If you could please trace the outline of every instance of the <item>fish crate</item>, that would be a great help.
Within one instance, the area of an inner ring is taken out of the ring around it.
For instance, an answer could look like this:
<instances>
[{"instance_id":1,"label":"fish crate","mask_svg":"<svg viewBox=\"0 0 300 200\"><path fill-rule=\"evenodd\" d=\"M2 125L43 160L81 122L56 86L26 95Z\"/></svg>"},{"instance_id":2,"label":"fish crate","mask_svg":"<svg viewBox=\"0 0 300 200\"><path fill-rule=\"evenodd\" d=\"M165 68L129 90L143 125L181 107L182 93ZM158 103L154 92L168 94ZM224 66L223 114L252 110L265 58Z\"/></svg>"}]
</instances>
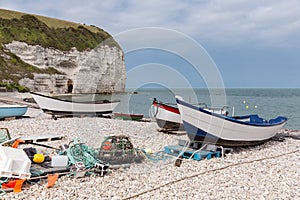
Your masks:
<instances>
[{"instance_id":1,"label":"fish crate","mask_svg":"<svg viewBox=\"0 0 300 200\"><path fill-rule=\"evenodd\" d=\"M212 158L213 157L220 157L222 152L218 151L213 152L209 151L203 151L205 150L198 151L194 149L189 148L185 149L182 146L178 145L171 145L169 146L165 146L164 148L164 152L171 155L175 156L179 156L179 155L184 158L198 160L198 161L206 158L208 160Z\"/></svg>"},{"instance_id":2,"label":"fish crate","mask_svg":"<svg viewBox=\"0 0 300 200\"><path fill-rule=\"evenodd\" d=\"M0 177L16 178L23 179L30 178L31 175L30 170L31 162L27 155L26 154L22 149L18 149L9 147L0 147Z\"/></svg>"}]
</instances>

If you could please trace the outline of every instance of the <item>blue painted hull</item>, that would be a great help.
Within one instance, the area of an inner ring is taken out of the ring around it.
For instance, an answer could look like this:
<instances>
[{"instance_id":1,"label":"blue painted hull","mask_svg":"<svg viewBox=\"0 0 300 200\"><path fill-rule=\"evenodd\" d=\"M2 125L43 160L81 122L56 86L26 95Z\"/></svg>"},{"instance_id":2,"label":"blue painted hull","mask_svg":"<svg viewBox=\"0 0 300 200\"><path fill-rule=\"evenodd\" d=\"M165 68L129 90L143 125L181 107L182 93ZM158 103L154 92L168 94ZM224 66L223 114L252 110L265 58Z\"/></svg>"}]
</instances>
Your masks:
<instances>
[{"instance_id":1,"label":"blue painted hull","mask_svg":"<svg viewBox=\"0 0 300 200\"><path fill-rule=\"evenodd\" d=\"M25 114L27 112L28 108L27 106L17 106L19 105L15 106L14 105L10 106L6 105L4 106L0 106L0 119L11 117L16 117L21 116Z\"/></svg>"},{"instance_id":2,"label":"blue painted hull","mask_svg":"<svg viewBox=\"0 0 300 200\"><path fill-rule=\"evenodd\" d=\"M193 141L201 142L218 145L230 147L245 146L250 146L255 145L262 144L270 140L270 138L268 139L255 141L251 141L227 140L222 139L218 137L212 135L194 126L187 122L183 121L184 127L190 140Z\"/></svg>"}]
</instances>

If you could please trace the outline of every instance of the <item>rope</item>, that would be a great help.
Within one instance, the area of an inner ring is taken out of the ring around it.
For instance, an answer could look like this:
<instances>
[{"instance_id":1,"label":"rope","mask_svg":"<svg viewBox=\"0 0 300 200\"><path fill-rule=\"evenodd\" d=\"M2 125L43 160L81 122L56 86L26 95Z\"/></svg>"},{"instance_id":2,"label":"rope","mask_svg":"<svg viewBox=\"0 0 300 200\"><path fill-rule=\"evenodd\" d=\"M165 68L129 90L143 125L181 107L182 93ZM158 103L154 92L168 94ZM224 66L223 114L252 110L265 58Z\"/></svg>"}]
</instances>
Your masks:
<instances>
[{"instance_id":1,"label":"rope","mask_svg":"<svg viewBox=\"0 0 300 200\"><path fill-rule=\"evenodd\" d=\"M159 161L165 160L169 159L174 157L168 155L163 151L159 151L155 153L152 154L146 153L147 152L143 149L140 151L144 153L143 154L147 157L146 158L152 161L156 161L154 162Z\"/></svg>"},{"instance_id":2,"label":"rope","mask_svg":"<svg viewBox=\"0 0 300 200\"><path fill-rule=\"evenodd\" d=\"M95 158L96 152L94 149L90 148L86 145L85 144L80 142L80 140L76 138L71 142L71 146L70 144L69 147L66 152L69 159L69 164L72 165L73 165L78 162L83 162L85 166L86 169L89 169L94 167L96 163L102 163L99 159Z\"/></svg>"},{"instance_id":3,"label":"rope","mask_svg":"<svg viewBox=\"0 0 300 200\"><path fill-rule=\"evenodd\" d=\"M210 170L202 172L192 175L188 176L172 181L169 182L153 188L149 190L147 190L131 196L129 197L124 198L124 200L135 198L147 193L155 191L163 187L177 183L187 179L193 178L198 176L213 172L218 171L219 171L232 167L241 165L248 164L265 160L273 159L276 158L290 154L298 152L300 152L300 149L298 149L293 151L269 157L266 157L248 161L246 161L238 163L231 164L226 166Z\"/></svg>"}]
</instances>

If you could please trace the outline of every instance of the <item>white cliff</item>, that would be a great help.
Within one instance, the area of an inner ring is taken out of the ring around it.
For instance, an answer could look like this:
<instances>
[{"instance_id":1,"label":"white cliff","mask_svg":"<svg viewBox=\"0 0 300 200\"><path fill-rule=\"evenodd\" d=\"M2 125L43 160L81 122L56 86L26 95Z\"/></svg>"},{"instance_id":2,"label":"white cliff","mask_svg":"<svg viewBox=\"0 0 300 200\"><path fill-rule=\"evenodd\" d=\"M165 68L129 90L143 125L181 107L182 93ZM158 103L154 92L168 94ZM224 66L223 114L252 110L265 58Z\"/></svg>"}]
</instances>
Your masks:
<instances>
[{"instance_id":1,"label":"white cliff","mask_svg":"<svg viewBox=\"0 0 300 200\"><path fill-rule=\"evenodd\" d=\"M47 74L34 74L34 81L27 78L20 80L20 84L25 86L34 91L43 92L64 93L68 92L79 93L101 93L124 92L125 87L126 72L123 51L116 47L99 46L94 49L81 52L74 48L69 51L62 51L52 48L44 48L38 45L29 45L23 42L13 41L13 42L5 45L5 48L19 57L25 62L37 67L42 68L52 67L64 73L64 75L58 74L51 75Z\"/></svg>"}]
</instances>

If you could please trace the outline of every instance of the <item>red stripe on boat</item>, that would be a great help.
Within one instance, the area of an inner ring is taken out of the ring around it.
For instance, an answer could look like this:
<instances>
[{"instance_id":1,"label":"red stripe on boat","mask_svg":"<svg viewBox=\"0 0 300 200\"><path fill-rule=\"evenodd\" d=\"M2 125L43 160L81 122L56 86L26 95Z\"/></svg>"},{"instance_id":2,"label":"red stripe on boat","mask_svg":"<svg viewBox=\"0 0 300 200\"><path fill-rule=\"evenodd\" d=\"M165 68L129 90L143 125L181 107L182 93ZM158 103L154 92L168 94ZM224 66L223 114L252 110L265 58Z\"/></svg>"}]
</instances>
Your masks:
<instances>
[{"instance_id":1,"label":"red stripe on boat","mask_svg":"<svg viewBox=\"0 0 300 200\"><path fill-rule=\"evenodd\" d=\"M180 114L179 109L165 104L159 103L158 103L154 101L153 104L153 105L166 110L177 114Z\"/></svg>"}]
</instances>

